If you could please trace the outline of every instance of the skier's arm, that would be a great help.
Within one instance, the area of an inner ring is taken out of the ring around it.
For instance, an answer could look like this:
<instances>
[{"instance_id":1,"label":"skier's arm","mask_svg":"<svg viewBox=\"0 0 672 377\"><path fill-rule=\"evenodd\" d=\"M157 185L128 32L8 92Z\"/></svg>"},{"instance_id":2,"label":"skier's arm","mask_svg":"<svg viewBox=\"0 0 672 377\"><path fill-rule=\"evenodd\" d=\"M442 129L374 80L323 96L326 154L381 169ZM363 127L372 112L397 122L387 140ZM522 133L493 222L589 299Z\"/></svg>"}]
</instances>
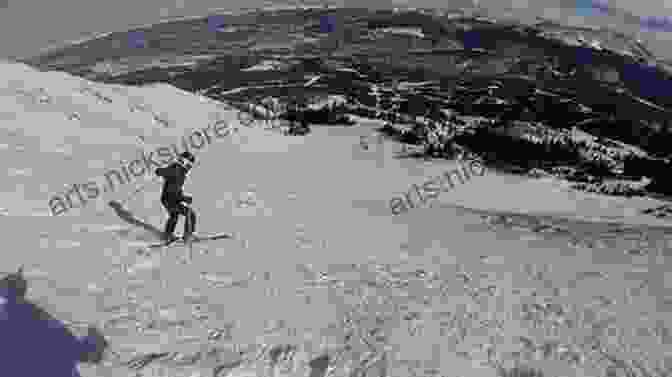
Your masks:
<instances>
[{"instance_id":1,"label":"skier's arm","mask_svg":"<svg viewBox=\"0 0 672 377\"><path fill-rule=\"evenodd\" d=\"M155 174L161 177L162 177L166 178L174 175L175 168L175 164L172 164L167 166L158 168L155 170Z\"/></svg>"}]
</instances>

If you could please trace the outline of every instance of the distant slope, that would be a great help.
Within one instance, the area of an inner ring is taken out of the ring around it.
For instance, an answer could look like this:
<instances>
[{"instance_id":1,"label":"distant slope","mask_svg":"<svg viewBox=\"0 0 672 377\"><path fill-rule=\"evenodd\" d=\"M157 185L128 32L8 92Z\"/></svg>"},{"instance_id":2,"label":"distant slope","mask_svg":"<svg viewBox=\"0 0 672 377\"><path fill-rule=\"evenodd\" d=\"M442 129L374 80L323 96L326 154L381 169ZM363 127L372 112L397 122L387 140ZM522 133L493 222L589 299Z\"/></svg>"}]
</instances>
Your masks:
<instances>
[{"instance_id":1,"label":"distant slope","mask_svg":"<svg viewBox=\"0 0 672 377\"><path fill-rule=\"evenodd\" d=\"M401 97L401 111L410 116L422 116L432 105L451 108L468 115L485 116L496 119L535 121L548 127L566 129L577 126L643 149L659 158L668 157L672 131L672 100L668 95L672 82L668 67L653 56L643 43L624 34L600 28L572 27L545 20L532 25L509 19L500 21L495 17L467 17L457 12L430 12L422 10L374 10L341 8L328 10L323 9L287 10L223 16L231 31L214 33L208 26L206 18L165 23L144 28L148 48L129 47L126 33L117 33L32 59L30 63L43 70L61 70L102 82L137 85L162 82L222 101L243 102L265 97L306 97L330 94L349 96L368 107L357 109L366 113L394 95ZM436 81L437 85L416 90L394 87L393 82L417 82ZM326 15L336 18L338 27L332 33L322 33L319 20ZM278 69L250 70L267 59L279 62ZM502 82L502 88L490 93L485 87ZM388 86L386 94L380 94L380 86ZM413 32L400 32L398 28L410 28ZM313 85L305 86L313 78Z\"/></svg>"}]
</instances>

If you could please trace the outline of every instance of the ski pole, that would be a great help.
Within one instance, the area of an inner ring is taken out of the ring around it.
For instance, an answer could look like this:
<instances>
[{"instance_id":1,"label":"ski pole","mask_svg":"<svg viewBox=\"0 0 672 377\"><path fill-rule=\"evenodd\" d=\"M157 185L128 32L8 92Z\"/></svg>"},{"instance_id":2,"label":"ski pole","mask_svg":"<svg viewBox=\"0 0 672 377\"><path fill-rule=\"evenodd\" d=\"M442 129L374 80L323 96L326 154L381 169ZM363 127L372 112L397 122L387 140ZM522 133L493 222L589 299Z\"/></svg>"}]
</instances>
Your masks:
<instances>
[{"instance_id":1,"label":"ski pole","mask_svg":"<svg viewBox=\"0 0 672 377\"><path fill-rule=\"evenodd\" d=\"M131 193L131 194L121 201L117 201L113 200L109 202L111 203L115 203L121 205L123 205L127 203L130 199L134 198L137 194L145 189L147 185L148 185L154 181L154 177L152 177L152 179L148 182L146 182L139 187ZM148 146L146 142L145 141L143 136L138 135L137 138L146 146Z\"/></svg>"},{"instance_id":2,"label":"ski pole","mask_svg":"<svg viewBox=\"0 0 672 377\"><path fill-rule=\"evenodd\" d=\"M190 217L192 213L193 209L192 210L191 205L188 205L187 208L188 209L186 218L185 220L187 231L192 232L190 233L189 234L189 239L187 240L189 248L188 257L188 258L190 262L193 258L193 233L191 227Z\"/></svg>"},{"instance_id":3,"label":"ski pole","mask_svg":"<svg viewBox=\"0 0 672 377\"><path fill-rule=\"evenodd\" d=\"M116 202L122 205L126 203L131 199L135 197L135 196L146 188L149 184L154 182L154 178L148 182L146 182L139 187L130 194L130 195L120 202L118 201Z\"/></svg>"}]
</instances>

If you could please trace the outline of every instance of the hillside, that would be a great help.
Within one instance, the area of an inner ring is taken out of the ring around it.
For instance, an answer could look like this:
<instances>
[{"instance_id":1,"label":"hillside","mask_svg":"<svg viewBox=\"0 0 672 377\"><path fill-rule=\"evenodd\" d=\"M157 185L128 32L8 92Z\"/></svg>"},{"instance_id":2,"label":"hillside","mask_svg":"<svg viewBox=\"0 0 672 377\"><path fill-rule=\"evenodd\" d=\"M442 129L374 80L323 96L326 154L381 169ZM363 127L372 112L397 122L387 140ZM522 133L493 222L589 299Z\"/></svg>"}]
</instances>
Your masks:
<instances>
[{"instance_id":1,"label":"hillside","mask_svg":"<svg viewBox=\"0 0 672 377\"><path fill-rule=\"evenodd\" d=\"M135 85L162 82L246 109L247 104L272 96L284 102L310 102L331 95L342 95L349 99L335 119L346 119L346 113L377 117L390 111L406 124L438 107L460 116L481 116L505 128L515 128L514 121L521 121L545 131L528 134L531 138L509 137L516 131L495 132L488 126L472 138L461 137L451 141L483 157L491 167L514 164L516 172L539 168L559 178L576 182L574 188L616 195L668 195L670 189L663 183L670 169L668 145L671 140L670 104L667 92L670 82L669 67L654 56L640 41L610 30L563 26L546 20L530 25L492 18L460 16L459 12L338 9L274 10L242 15L219 15L217 21L227 26L214 31L206 19L169 22L141 30L146 45L142 49L129 45L127 32L119 32L30 59L29 63L43 69L57 69L103 82ZM427 123L416 124L417 143L426 143ZM322 33L320 21L329 16L338 27L331 32ZM590 144L562 136L579 132L594 136ZM506 151L527 143L524 162ZM483 138L496 138L503 151L493 151ZM428 118L448 128L456 128L454 120ZM312 123L325 123L325 115L307 114ZM259 69L270 61L276 62L267 68ZM564 138L560 146L549 146ZM644 189L641 180L651 183ZM556 172L572 170L569 175ZM389 100L395 97L396 107Z\"/></svg>"},{"instance_id":2,"label":"hillside","mask_svg":"<svg viewBox=\"0 0 672 377\"><path fill-rule=\"evenodd\" d=\"M361 34L342 31L352 40L344 44L320 32L319 11L283 11L263 16L230 16L225 33L208 34L206 20L190 20L146 28L147 48L128 48L122 32L34 59L30 64L2 62L0 85L3 143L0 152L6 172L0 220L10 248L0 255L1 271L11 273L23 264L29 284L28 298L80 336L88 324L98 327L111 345L101 364L79 364L82 376L255 377L520 376L514 370L537 369L544 376L670 376L669 260L672 237L666 202L647 197L649 186L630 196L611 196L572 189L571 185L609 178L654 184L667 170L659 120L668 109L663 100L624 88L634 82L597 85L589 73L559 63L548 81L530 68L556 50L560 61L574 49L565 42L531 35L531 29L439 14L390 17L390 13L341 10L342 25L360 25ZM231 232L234 238L148 251L168 216L159 200L161 185L148 161L152 152L173 156L188 147L198 160L185 185L198 215L197 233ZM312 124L304 134L277 132L302 116ZM625 132L634 111L642 111L639 132L652 130L647 138ZM294 27L297 51L287 51L287 37L277 31L298 19ZM439 179L473 166L484 168L449 184ZM590 50L590 54L618 66L625 55ZM605 155L617 162L630 155L629 165L615 163L601 170L595 162ZM609 93L619 106L600 110L595 102ZM440 194L427 203L421 189L440 184ZM444 117L446 124L437 128L429 119ZM289 101L303 102L303 109L286 106ZM647 174L632 172L632 160ZM409 54L397 47L414 43ZM529 65L515 61L528 53ZM560 107L565 118L553 116Z\"/></svg>"}]
</instances>

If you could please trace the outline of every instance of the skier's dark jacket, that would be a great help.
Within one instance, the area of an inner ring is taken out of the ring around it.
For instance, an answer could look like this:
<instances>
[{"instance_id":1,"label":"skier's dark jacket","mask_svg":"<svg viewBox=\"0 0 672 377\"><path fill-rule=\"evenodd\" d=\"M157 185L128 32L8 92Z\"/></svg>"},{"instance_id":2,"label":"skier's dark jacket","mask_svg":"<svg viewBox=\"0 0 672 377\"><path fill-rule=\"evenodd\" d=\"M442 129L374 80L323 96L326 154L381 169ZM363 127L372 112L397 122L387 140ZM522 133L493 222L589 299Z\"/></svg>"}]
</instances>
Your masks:
<instances>
[{"instance_id":1,"label":"skier's dark jacket","mask_svg":"<svg viewBox=\"0 0 672 377\"><path fill-rule=\"evenodd\" d=\"M164 183L162 191L161 200L170 202L176 204L189 199L183 193L182 188L184 184L188 170L179 164L175 162L168 166L156 169L155 174L164 178Z\"/></svg>"}]
</instances>

